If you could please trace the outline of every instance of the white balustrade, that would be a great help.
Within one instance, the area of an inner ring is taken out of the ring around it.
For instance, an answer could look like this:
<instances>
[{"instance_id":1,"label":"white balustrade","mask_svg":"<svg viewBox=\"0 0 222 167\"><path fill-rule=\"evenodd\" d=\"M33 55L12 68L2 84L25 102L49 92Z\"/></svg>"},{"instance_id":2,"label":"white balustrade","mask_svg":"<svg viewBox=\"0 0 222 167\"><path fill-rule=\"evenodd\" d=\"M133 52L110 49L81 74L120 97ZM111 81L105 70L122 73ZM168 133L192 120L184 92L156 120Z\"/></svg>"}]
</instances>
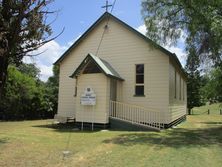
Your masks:
<instances>
[{"instance_id":1,"label":"white balustrade","mask_svg":"<svg viewBox=\"0 0 222 167\"><path fill-rule=\"evenodd\" d=\"M144 126L155 129L159 130L162 128L164 128L164 124L161 120L161 116L164 114L160 112L155 110L156 109L148 109L143 107L125 103L114 101L110 101L110 111L109 116L112 118L117 119L135 124Z\"/></svg>"}]
</instances>

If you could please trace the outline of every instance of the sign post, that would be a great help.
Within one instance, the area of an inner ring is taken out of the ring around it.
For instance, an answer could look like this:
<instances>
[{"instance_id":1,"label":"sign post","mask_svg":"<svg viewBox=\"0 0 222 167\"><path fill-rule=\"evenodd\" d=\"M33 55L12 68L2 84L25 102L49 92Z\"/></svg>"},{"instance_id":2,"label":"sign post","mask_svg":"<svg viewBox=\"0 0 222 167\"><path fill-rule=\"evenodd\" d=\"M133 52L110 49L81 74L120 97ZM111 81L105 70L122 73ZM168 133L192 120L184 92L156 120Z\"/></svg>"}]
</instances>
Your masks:
<instances>
[{"instance_id":1,"label":"sign post","mask_svg":"<svg viewBox=\"0 0 222 167\"><path fill-rule=\"evenodd\" d=\"M92 130L93 132L94 120L94 110L96 103L96 95L93 90L92 88L88 87L87 87L82 95L81 94L80 100L80 104L84 106L91 106L92 108Z\"/></svg>"},{"instance_id":2,"label":"sign post","mask_svg":"<svg viewBox=\"0 0 222 167\"><path fill-rule=\"evenodd\" d=\"M96 95L92 89L92 88L87 87L83 94L81 96L81 100L80 101L81 105L93 105L91 106L96 105Z\"/></svg>"}]
</instances>

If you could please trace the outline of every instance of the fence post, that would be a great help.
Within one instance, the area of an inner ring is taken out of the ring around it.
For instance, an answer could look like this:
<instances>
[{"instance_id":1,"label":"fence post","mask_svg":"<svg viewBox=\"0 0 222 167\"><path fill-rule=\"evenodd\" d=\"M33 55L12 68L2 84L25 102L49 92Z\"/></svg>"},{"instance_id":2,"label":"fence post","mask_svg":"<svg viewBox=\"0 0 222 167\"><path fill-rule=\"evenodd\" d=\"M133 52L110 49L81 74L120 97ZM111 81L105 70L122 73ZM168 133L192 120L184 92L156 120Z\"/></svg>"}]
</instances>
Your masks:
<instances>
[{"instance_id":1,"label":"fence post","mask_svg":"<svg viewBox=\"0 0 222 167\"><path fill-rule=\"evenodd\" d=\"M210 109L208 109L208 116L210 113Z\"/></svg>"}]
</instances>

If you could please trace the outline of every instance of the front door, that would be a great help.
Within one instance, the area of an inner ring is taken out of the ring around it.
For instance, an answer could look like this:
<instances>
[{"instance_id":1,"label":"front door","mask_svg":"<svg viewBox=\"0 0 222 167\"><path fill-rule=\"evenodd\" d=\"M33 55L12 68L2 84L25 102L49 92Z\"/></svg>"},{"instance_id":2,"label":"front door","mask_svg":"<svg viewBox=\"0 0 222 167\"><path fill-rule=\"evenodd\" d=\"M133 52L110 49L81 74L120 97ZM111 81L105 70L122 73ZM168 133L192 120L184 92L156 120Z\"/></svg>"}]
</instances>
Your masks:
<instances>
[{"instance_id":1,"label":"front door","mask_svg":"<svg viewBox=\"0 0 222 167\"><path fill-rule=\"evenodd\" d=\"M110 100L112 101L116 101L117 97L117 80L115 79L110 79Z\"/></svg>"}]
</instances>

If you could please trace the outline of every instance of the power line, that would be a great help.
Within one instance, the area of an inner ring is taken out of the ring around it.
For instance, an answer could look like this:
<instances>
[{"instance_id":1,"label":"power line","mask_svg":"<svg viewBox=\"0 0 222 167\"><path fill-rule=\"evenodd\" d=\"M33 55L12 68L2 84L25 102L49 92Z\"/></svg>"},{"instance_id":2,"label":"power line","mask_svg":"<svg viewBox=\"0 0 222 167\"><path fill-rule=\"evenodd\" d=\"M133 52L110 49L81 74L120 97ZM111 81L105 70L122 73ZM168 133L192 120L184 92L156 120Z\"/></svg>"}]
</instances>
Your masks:
<instances>
[{"instance_id":1,"label":"power line","mask_svg":"<svg viewBox=\"0 0 222 167\"><path fill-rule=\"evenodd\" d=\"M111 14L114 8L116 1L117 0L114 0L113 5L112 3L112 7L110 13ZM110 17L110 16L109 14L108 19L106 26L108 26L109 21Z\"/></svg>"},{"instance_id":2,"label":"power line","mask_svg":"<svg viewBox=\"0 0 222 167\"><path fill-rule=\"evenodd\" d=\"M110 13L112 13L113 10L116 2L116 0L114 0Z\"/></svg>"},{"instance_id":3,"label":"power line","mask_svg":"<svg viewBox=\"0 0 222 167\"><path fill-rule=\"evenodd\" d=\"M105 34L105 32L108 27L109 22L110 18L110 15L108 15L107 22L104 28L104 30L101 37L98 47L96 51L95 56L97 56L101 45ZM112 3L112 7L110 13L111 14L113 10L116 3L116 0L114 0L113 5Z\"/></svg>"}]
</instances>

